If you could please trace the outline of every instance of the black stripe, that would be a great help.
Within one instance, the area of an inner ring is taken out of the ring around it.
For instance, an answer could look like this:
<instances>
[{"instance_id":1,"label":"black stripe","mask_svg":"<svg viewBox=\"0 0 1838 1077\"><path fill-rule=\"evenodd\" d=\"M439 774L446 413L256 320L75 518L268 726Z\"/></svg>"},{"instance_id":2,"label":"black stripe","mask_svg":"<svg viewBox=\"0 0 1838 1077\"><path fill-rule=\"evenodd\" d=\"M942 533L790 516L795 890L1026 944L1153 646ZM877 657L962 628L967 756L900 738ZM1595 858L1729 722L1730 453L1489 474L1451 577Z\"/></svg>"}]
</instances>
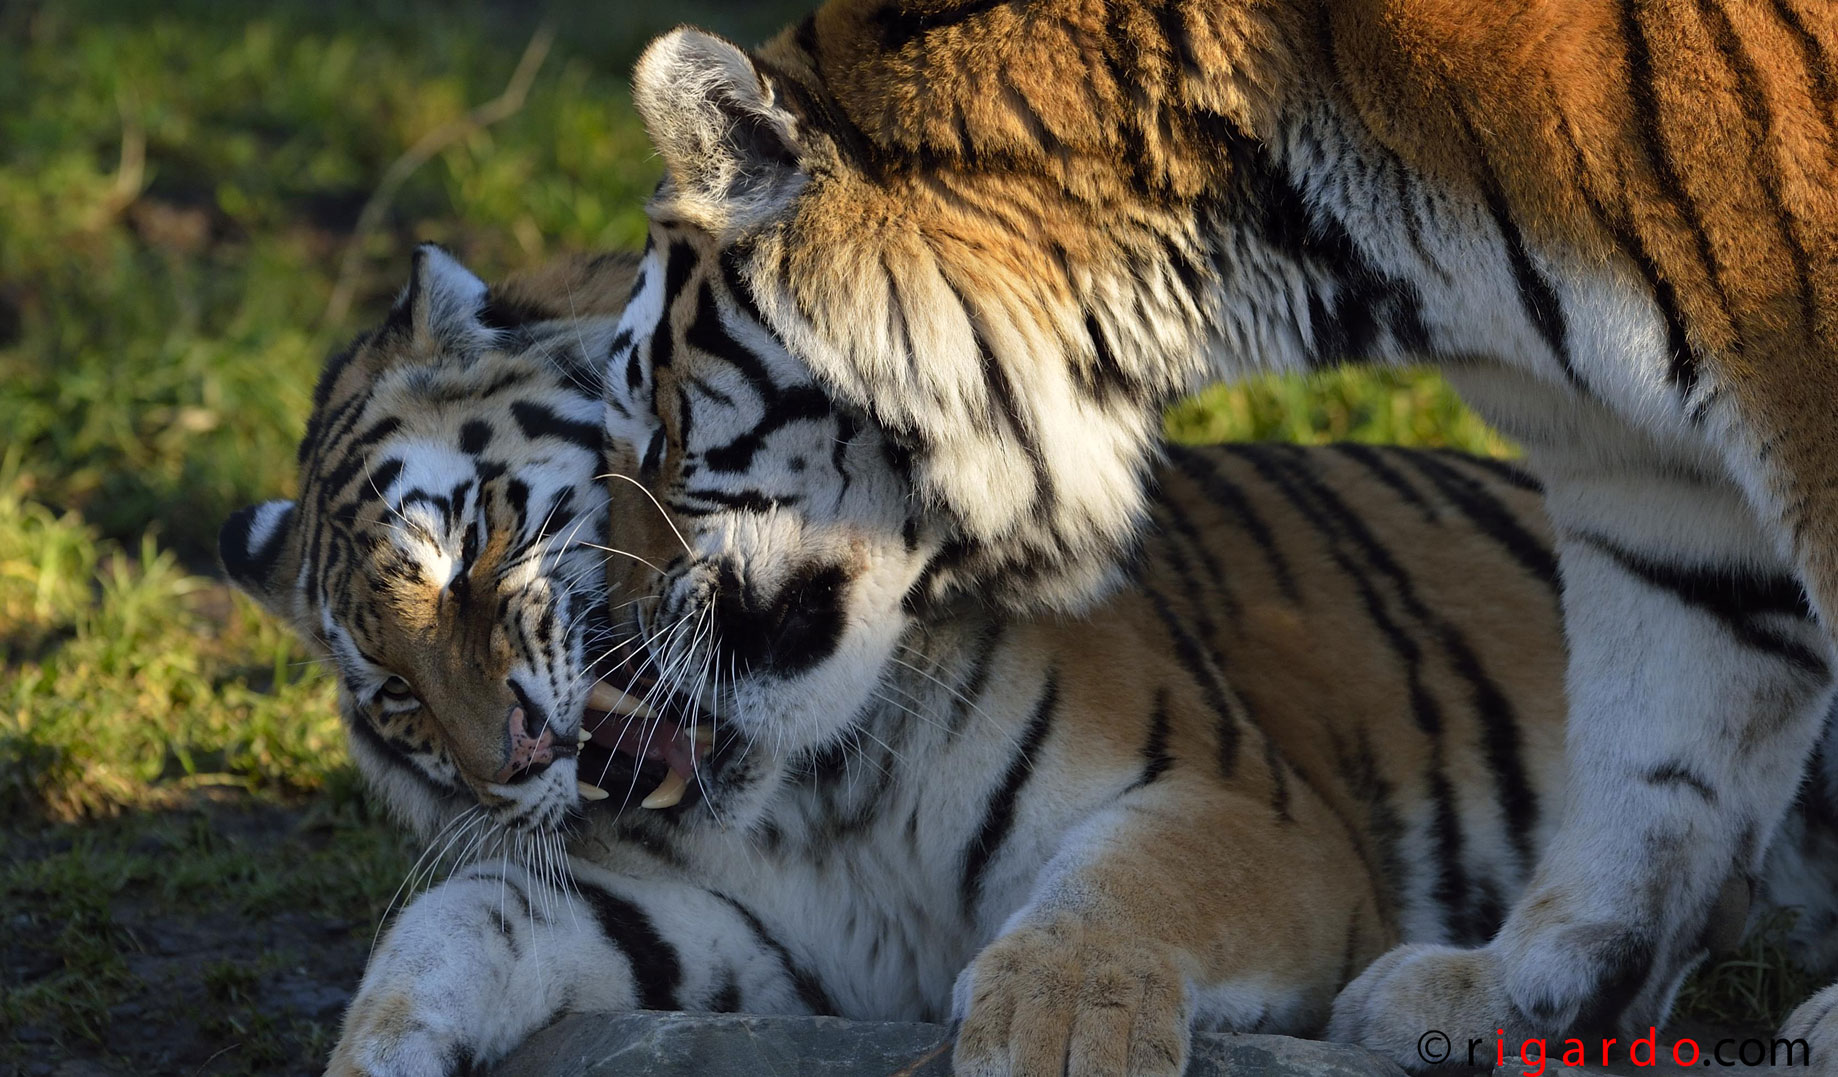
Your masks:
<instances>
[{"instance_id":1,"label":"black stripe","mask_svg":"<svg viewBox=\"0 0 1838 1077\"><path fill-rule=\"evenodd\" d=\"M1445 652L1455 673L1469 684L1474 709L1483 729L1483 746L1495 775L1494 790L1510 829L1508 834L1523 864L1533 860L1530 836L1537 817L1537 797L1523 768L1518 733L1519 720L1509 700L1485 669L1463 634L1423 603L1409 576L1352 510L1330 489L1305 469L1296 450L1284 447L1284 454L1292 461L1291 478L1307 488L1324 511L1335 519L1335 529L1353 540L1367 562L1391 579L1406 611L1429 631Z\"/></svg>"},{"instance_id":2,"label":"black stripe","mask_svg":"<svg viewBox=\"0 0 1838 1077\"><path fill-rule=\"evenodd\" d=\"M1700 358L1690 340L1674 286L1662 273L1639 233L1624 219L1616 218L1588 189L1586 160L1572 130L1556 106L1555 95L1550 95L1554 111L1559 117L1558 127L1572 156L1572 169L1579 178L1577 189L1590 213L1611 236L1619 250L1632 262L1645 281L1666 326L1667 335L1668 381L1683 400L1694 394L1699 381Z\"/></svg>"},{"instance_id":3,"label":"black stripe","mask_svg":"<svg viewBox=\"0 0 1838 1077\"><path fill-rule=\"evenodd\" d=\"M1638 0L1620 0L1622 32L1628 44L1629 84L1646 157L1662 194L1677 208L1684 224L1692 233L1709 284L1733 333L1738 331L1731 314L1727 291L1722 281L1722 267L1716 258L1698 206L1685 187L1676 169L1665 135L1664 123L1655 91L1650 46L1637 10Z\"/></svg>"},{"instance_id":4,"label":"black stripe","mask_svg":"<svg viewBox=\"0 0 1838 1077\"><path fill-rule=\"evenodd\" d=\"M1174 56L1175 62L1170 72L1170 87L1177 85L1182 74L1187 73L1200 74L1204 70L1194 52L1192 43L1183 15L1182 4L1175 2L1163 2L1154 5L1157 24L1164 41Z\"/></svg>"},{"instance_id":5,"label":"black stripe","mask_svg":"<svg viewBox=\"0 0 1838 1077\"><path fill-rule=\"evenodd\" d=\"M524 370L512 370L499 375L481 389L466 392L460 399L475 403L487 399L511 388L521 386L536 378L534 374Z\"/></svg>"},{"instance_id":6,"label":"black stripe","mask_svg":"<svg viewBox=\"0 0 1838 1077\"><path fill-rule=\"evenodd\" d=\"M764 331L770 332L768 324L756 301L752 288L747 283L741 262L743 247L738 243L724 248L719 255L719 269L725 292L738 309L741 316L759 327Z\"/></svg>"},{"instance_id":7,"label":"black stripe","mask_svg":"<svg viewBox=\"0 0 1838 1077\"><path fill-rule=\"evenodd\" d=\"M874 13L873 20L881 28L881 48L891 51L900 49L915 39L935 30L959 24L996 7L1005 5L1009 0L970 0L964 3L933 11L910 11L905 4L887 3Z\"/></svg>"},{"instance_id":8,"label":"black stripe","mask_svg":"<svg viewBox=\"0 0 1838 1077\"><path fill-rule=\"evenodd\" d=\"M679 1009L678 992L682 982L682 966L676 949L664 939L649 916L638 905L577 878L578 892L586 899L608 940L627 956L634 978L639 1008L651 1010Z\"/></svg>"},{"instance_id":9,"label":"black stripe","mask_svg":"<svg viewBox=\"0 0 1838 1077\"><path fill-rule=\"evenodd\" d=\"M991 623L977 639L971 650L971 665L967 675L956 692L948 722L948 730L952 736L960 735L972 714L982 714L978 702L988 683L996 656L1002 644L1007 623L998 620Z\"/></svg>"},{"instance_id":10,"label":"black stripe","mask_svg":"<svg viewBox=\"0 0 1838 1077\"><path fill-rule=\"evenodd\" d=\"M1179 594L1196 598L1203 592L1200 582L1191 569L1181 544L1164 528L1150 535L1164 539L1159 545L1164 565L1176 578ZM1202 639L1209 641L1217 639L1218 628L1210 614L1211 603L1203 599L1189 604L1189 612ZM1159 517L1172 516L1170 504L1155 505Z\"/></svg>"},{"instance_id":11,"label":"black stripe","mask_svg":"<svg viewBox=\"0 0 1838 1077\"><path fill-rule=\"evenodd\" d=\"M725 445L708 449L703 455L704 462L711 471L730 474L745 472L752 467L755 456L764 446L766 438L785 426L798 422L826 420L837 417L831 401L817 389L801 386L767 398L763 402L763 415L749 429Z\"/></svg>"},{"instance_id":12,"label":"black stripe","mask_svg":"<svg viewBox=\"0 0 1838 1077\"><path fill-rule=\"evenodd\" d=\"M1005 368L990 348L980 329L976 327L972 316L973 337L978 350L981 372L988 397L1013 433L1033 472L1035 487L1032 503L1035 511L1042 511L1052 506L1056 499L1052 475L1043 449L1031 425L1021 411L1020 403ZM970 315L970 308L965 306L965 313Z\"/></svg>"},{"instance_id":13,"label":"black stripe","mask_svg":"<svg viewBox=\"0 0 1838 1077\"><path fill-rule=\"evenodd\" d=\"M389 737L377 730L363 714L341 706L341 715L344 725L352 739L366 743L379 758L395 766L426 791L435 802L444 804L460 789L459 785L437 779L412 761L417 751L416 746L402 739Z\"/></svg>"},{"instance_id":14,"label":"black stripe","mask_svg":"<svg viewBox=\"0 0 1838 1077\"><path fill-rule=\"evenodd\" d=\"M1551 548L1522 525L1518 516L1499 501L1477 480L1461 474L1428 453L1401 452L1394 455L1407 461L1419 471L1482 533L1497 543L1533 576L1552 588L1556 587L1558 580L1558 566Z\"/></svg>"},{"instance_id":15,"label":"black stripe","mask_svg":"<svg viewBox=\"0 0 1838 1077\"><path fill-rule=\"evenodd\" d=\"M756 941L775 955L783 973L792 984L800 1000L812 1015L833 1016L840 1012L813 971L795 961L787 948L768 931L756 915L739 901L719 892L709 892L730 906L746 923Z\"/></svg>"},{"instance_id":16,"label":"black stripe","mask_svg":"<svg viewBox=\"0 0 1838 1077\"><path fill-rule=\"evenodd\" d=\"M1558 361L1566 382L1587 393L1587 386L1575 368L1568 344L1568 329L1560 298L1551 282L1532 262L1522 234L1511 215L1504 193L1474 129L1464 114L1463 119L1480 160L1483 196L1496 227L1501 234L1521 305L1537 330Z\"/></svg>"},{"instance_id":17,"label":"black stripe","mask_svg":"<svg viewBox=\"0 0 1838 1077\"><path fill-rule=\"evenodd\" d=\"M1542 485L1535 476L1510 462L1492 457L1480 456L1449 449L1436 449L1431 451L1439 458L1452 465L1466 465L1486 472L1495 478L1513 487L1542 495L1544 491Z\"/></svg>"},{"instance_id":18,"label":"black stripe","mask_svg":"<svg viewBox=\"0 0 1838 1077\"><path fill-rule=\"evenodd\" d=\"M688 379L688 386L693 388L702 396L728 408L738 408L738 403L732 396L717 388L703 377L695 376ZM679 391L679 401L686 413L688 409L688 398L685 392ZM689 438L681 438L686 443Z\"/></svg>"},{"instance_id":19,"label":"black stripe","mask_svg":"<svg viewBox=\"0 0 1838 1077\"><path fill-rule=\"evenodd\" d=\"M730 968L721 982L721 986L711 995L706 1007L709 1012L718 1013L734 1013L740 1011L742 1003L739 985L734 973Z\"/></svg>"},{"instance_id":20,"label":"black stripe","mask_svg":"<svg viewBox=\"0 0 1838 1077\"><path fill-rule=\"evenodd\" d=\"M1316 212L1288 174L1271 159L1265 144L1225 126L1216 140L1231 160L1235 179L1244 188L1236 202L1249 217L1243 223L1278 253L1305 269L1329 278L1333 285L1332 307L1312 285L1308 291L1312 365L1339 364L1371 355L1381 329L1390 333L1401 352L1427 358L1432 350L1421 315L1421 292L1408 280L1392 277L1380 270L1357 244L1347 226L1327 212ZM1215 246L1211 254L1221 277L1231 276L1231 267L1220 263L1226 251Z\"/></svg>"},{"instance_id":21,"label":"black stripe","mask_svg":"<svg viewBox=\"0 0 1838 1077\"><path fill-rule=\"evenodd\" d=\"M1434 519L1434 514L1428 501L1398 472L1387 464L1379 451L1368 445L1350 442L1339 442L1330 447L1371 472L1383 484L1398 494L1403 501L1419 509L1426 521ZM1394 453L1386 452L1384 457L1391 457Z\"/></svg>"},{"instance_id":22,"label":"black stripe","mask_svg":"<svg viewBox=\"0 0 1838 1077\"><path fill-rule=\"evenodd\" d=\"M769 400L778 392L763 366L756 357L727 331L711 283L704 281L698 293L694 317L685 334L685 343L709 355L726 360L736 367L761 397Z\"/></svg>"},{"instance_id":23,"label":"black stripe","mask_svg":"<svg viewBox=\"0 0 1838 1077\"><path fill-rule=\"evenodd\" d=\"M1774 0L1776 13L1795 39L1807 71L1815 105L1822 107L1826 115L1826 122L1833 135L1830 152L1838 156L1838 81L1833 80L1834 66L1818 38L1808 30L1800 14L1790 6L1788 0Z\"/></svg>"},{"instance_id":24,"label":"black stripe","mask_svg":"<svg viewBox=\"0 0 1838 1077\"><path fill-rule=\"evenodd\" d=\"M1169 694L1166 686L1156 690L1152 708L1148 736L1138 753L1145 763L1139 776L1128 788L1126 792L1137 790L1153 783L1173 765L1173 759L1167 749L1170 729Z\"/></svg>"},{"instance_id":25,"label":"black stripe","mask_svg":"<svg viewBox=\"0 0 1838 1077\"><path fill-rule=\"evenodd\" d=\"M695 260L695 251L688 242L679 241L672 243L667 257L664 288L661 297L661 313L653 334L650 347L651 368L655 371L671 367L674 357L674 344L672 310L686 283Z\"/></svg>"},{"instance_id":26,"label":"black stripe","mask_svg":"<svg viewBox=\"0 0 1838 1077\"><path fill-rule=\"evenodd\" d=\"M774 496L751 490L732 493L712 488L697 487L684 490L682 496L684 500L703 501L727 509L758 513L767 513L781 506L795 506L801 499L794 495ZM707 515L711 510L678 502L671 507L690 515Z\"/></svg>"},{"instance_id":27,"label":"black stripe","mask_svg":"<svg viewBox=\"0 0 1838 1077\"><path fill-rule=\"evenodd\" d=\"M960 891L965 916L973 917L982 892L984 877L995 855L1012 829L1019 795L1033 773L1037 755L1050 731L1059 698L1058 671L1049 669L1042 692L1001 782L989 798L978 833L963 853L964 865Z\"/></svg>"},{"instance_id":28,"label":"black stripe","mask_svg":"<svg viewBox=\"0 0 1838 1077\"><path fill-rule=\"evenodd\" d=\"M1242 713L1242 703L1230 695L1218 667L1217 656L1211 653L1193 636L1175 613L1164 595L1152 588L1145 587L1144 591L1162 622L1174 647L1174 656L1201 692L1208 707L1215 713L1218 741L1218 764L1221 775L1229 779L1235 775L1241 723L1252 724L1248 715Z\"/></svg>"},{"instance_id":29,"label":"black stripe","mask_svg":"<svg viewBox=\"0 0 1838 1077\"><path fill-rule=\"evenodd\" d=\"M1431 836L1438 854L1432 893L1453 939L1484 942L1490 929L1475 916L1474 887L1463 866L1461 818L1455 807L1443 743L1444 721L1440 706L1422 680L1423 651L1416 639L1392 619L1372 582L1343 547L1351 544L1368 564L1389 578L1408 612L1421 621L1429 619L1408 578L1354 514L1338 498L1307 474L1301 463L1286 467L1281 460L1283 446L1232 447L1328 539L1328 555L1355 586L1370 619L1403 664L1412 717L1430 742L1430 761L1425 777L1432 805ZM1503 812L1509 819L1535 813L1535 802L1523 773L1514 764L1497 774ZM1529 824L1513 831L1523 859L1529 859ZM1516 752L1506 755L1506 762L1516 764Z\"/></svg>"},{"instance_id":30,"label":"black stripe","mask_svg":"<svg viewBox=\"0 0 1838 1077\"><path fill-rule=\"evenodd\" d=\"M1289 564L1269 525L1255 509L1248 498L1197 452L1180 446L1169 446L1167 451L1170 460L1180 472L1201 487L1206 496L1226 509L1234 518L1233 522L1249 535L1262 553L1282 594L1293 602L1299 600L1299 590Z\"/></svg>"},{"instance_id":31,"label":"black stripe","mask_svg":"<svg viewBox=\"0 0 1838 1077\"><path fill-rule=\"evenodd\" d=\"M1377 764L1379 757L1372 744L1368 727L1361 725L1355 728L1353 745L1349 746L1331 733L1336 768L1347 790L1365 810L1365 826L1353 829L1353 845L1369 863L1368 877L1374 881L1374 888L1385 896L1379 901L1382 909L1395 901L1405 875L1399 845L1406 828L1396 807L1396 790L1379 771Z\"/></svg>"},{"instance_id":32,"label":"black stripe","mask_svg":"<svg viewBox=\"0 0 1838 1077\"><path fill-rule=\"evenodd\" d=\"M1278 821L1286 823L1295 821L1290 811L1290 797L1285 763L1281 758L1275 741L1268 732L1260 729L1264 743L1264 759L1272 785L1270 807Z\"/></svg>"},{"instance_id":33,"label":"black stripe","mask_svg":"<svg viewBox=\"0 0 1838 1077\"><path fill-rule=\"evenodd\" d=\"M1142 401L1144 387L1140 381L1119 362L1095 313L1087 313L1085 328L1093 350L1093 366L1079 368L1077 383L1087 396L1099 403L1109 403L1115 395L1133 403ZM1189 264L1183 256L1176 264Z\"/></svg>"},{"instance_id":34,"label":"black stripe","mask_svg":"<svg viewBox=\"0 0 1838 1077\"><path fill-rule=\"evenodd\" d=\"M526 400L511 402L510 409L524 436L531 439L549 437L571 442L589 453L600 454L604 440L601 427L595 424L566 419L546 405Z\"/></svg>"},{"instance_id":35,"label":"black stripe","mask_svg":"<svg viewBox=\"0 0 1838 1077\"><path fill-rule=\"evenodd\" d=\"M607 357L610 362L616 361L625 350L630 347L633 341L633 329L629 326L622 326L611 339L607 348Z\"/></svg>"},{"instance_id":36,"label":"black stripe","mask_svg":"<svg viewBox=\"0 0 1838 1077\"><path fill-rule=\"evenodd\" d=\"M1577 539L1602 553L1635 578L1718 620L1738 641L1755 650L1768 654L1813 674L1825 675L1828 667L1822 655L1784 633L1757 623L1757 618L1768 614L1814 620L1814 615L1799 581L1787 575L1755 576L1736 566L1720 565L1689 567L1657 562L1630 551L1601 535L1579 534Z\"/></svg>"},{"instance_id":37,"label":"black stripe","mask_svg":"<svg viewBox=\"0 0 1838 1077\"><path fill-rule=\"evenodd\" d=\"M274 569L295 522L296 506L291 504L280 510L260 549L250 547L249 542L254 523L264 505L260 504L239 509L228 518L219 533L219 556L232 578L268 590L268 574Z\"/></svg>"},{"instance_id":38,"label":"black stripe","mask_svg":"<svg viewBox=\"0 0 1838 1077\"><path fill-rule=\"evenodd\" d=\"M1151 503L1156 516L1172 526L1172 534L1166 528L1160 529L1169 557L1184 580L1189 578L1176 536L1186 540L1186 544L1206 571L1216 603L1225 609L1228 618L1236 620L1242 615L1242 605L1231 587L1213 548L1208 544L1206 537L1192 521L1180 500L1167 494L1165 490ZM1207 618L1205 632L1212 639L1213 631Z\"/></svg>"},{"instance_id":39,"label":"black stripe","mask_svg":"<svg viewBox=\"0 0 1838 1077\"><path fill-rule=\"evenodd\" d=\"M393 434L402 427L401 419L386 416L342 448L343 462L329 474L320 486L322 496L329 497L343 490L359 472L365 469L369 464L362 451Z\"/></svg>"},{"instance_id":40,"label":"black stripe","mask_svg":"<svg viewBox=\"0 0 1838 1077\"><path fill-rule=\"evenodd\" d=\"M459 434L459 447L461 452L470 455L477 455L487 448L492 440L493 432L489 424L477 419L462 423Z\"/></svg>"},{"instance_id":41,"label":"black stripe","mask_svg":"<svg viewBox=\"0 0 1838 1077\"><path fill-rule=\"evenodd\" d=\"M405 466L403 459L392 457L368 472L366 476L369 492L381 499L404 470ZM418 521L415 526L420 527ZM364 495L360 492L360 498Z\"/></svg>"},{"instance_id":42,"label":"black stripe","mask_svg":"<svg viewBox=\"0 0 1838 1077\"><path fill-rule=\"evenodd\" d=\"M1764 193L1772 204L1774 223L1788 251L1797 282L1803 320L1808 333L1816 332L1816 302L1813 289L1810 257L1793 225L1782 191L1781 149L1771 136L1773 119L1761 77L1720 0L1698 0L1699 13L1712 30L1718 49L1736 74L1742 88L1736 95L1752 128L1750 142L1751 166L1759 176ZM1765 166L1754 157L1765 154L1769 161Z\"/></svg>"},{"instance_id":43,"label":"black stripe","mask_svg":"<svg viewBox=\"0 0 1838 1077\"><path fill-rule=\"evenodd\" d=\"M1674 785L1691 789L1709 804L1717 804L1718 797L1713 787L1690 766L1680 760L1672 760L1642 774L1643 780L1656 785Z\"/></svg>"},{"instance_id":44,"label":"black stripe","mask_svg":"<svg viewBox=\"0 0 1838 1077\"><path fill-rule=\"evenodd\" d=\"M1424 241L1422 213L1416 200L1412 197L1415 192L1411 183L1413 178L1407 167L1399 163L1386 169L1392 178L1397 204L1408 209L1408 217L1404 222L1408 236L1414 252L1422 263L1446 285L1454 285L1453 275L1436 258Z\"/></svg>"}]
</instances>

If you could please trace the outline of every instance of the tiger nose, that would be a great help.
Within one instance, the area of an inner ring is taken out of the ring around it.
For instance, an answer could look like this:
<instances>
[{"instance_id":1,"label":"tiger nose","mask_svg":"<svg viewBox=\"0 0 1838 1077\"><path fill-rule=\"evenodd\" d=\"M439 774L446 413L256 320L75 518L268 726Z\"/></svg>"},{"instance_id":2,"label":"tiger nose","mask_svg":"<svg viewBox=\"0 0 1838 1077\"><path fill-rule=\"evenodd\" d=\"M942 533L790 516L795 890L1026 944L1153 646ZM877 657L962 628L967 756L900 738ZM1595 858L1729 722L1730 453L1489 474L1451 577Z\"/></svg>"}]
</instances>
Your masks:
<instances>
[{"instance_id":1,"label":"tiger nose","mask_svg":"<svg viewBox=\"0 0 1838 1077\"><path fill-rule=\"evenodd\" d=\"M546 724L538 736L528 734L526 712L520 704L510 708L507 720L507 736L508 748L506 765L494 776L494 781L500 784L526 779L539 773L554 759L553 744L553 732Z\"/></svg>"},{"instance_id":2,"label":"tiger nose","mask_svg":"<svg viewBox=\"0 0 1838 1077\"><path fill-rule=\"evenodd\" d=\"M791 575L773 596L766 597L740 576L733 562L722 562L717 575L715 613L721 646L748 669L790 675L818 664L834 652L842 634L848 579L840 565L807 565Z\"/></svg>"}]
</instances>

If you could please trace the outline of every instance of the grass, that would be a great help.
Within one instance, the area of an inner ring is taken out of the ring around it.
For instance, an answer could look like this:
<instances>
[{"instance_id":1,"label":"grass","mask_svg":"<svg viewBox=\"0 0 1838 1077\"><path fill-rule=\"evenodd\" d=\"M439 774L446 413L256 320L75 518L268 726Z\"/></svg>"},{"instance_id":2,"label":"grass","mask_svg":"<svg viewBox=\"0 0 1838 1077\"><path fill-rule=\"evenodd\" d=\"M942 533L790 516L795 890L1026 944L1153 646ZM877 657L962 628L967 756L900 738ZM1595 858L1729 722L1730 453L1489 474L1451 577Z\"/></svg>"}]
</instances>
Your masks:
<instances>
[{"instance_id":1,"label":"grass","mask_svg":"<svg viewBox=\"0 0 1838 1077\"><path fill-rule=\"evenodd\" d=\"M261 926L303 909L346 927L336 943L358 954L408 864L404 844L367 811L340 742L330 685L291 636L214 578L214 531L236 505L292 492L292 456L321 358L380 310L400 283L414 242L440 240L488 278L558 251L635 245L643 238L642 201L659 173L624 90L632 57L648 36L684 18L755 41L802 7L801 3L622 5L563 0L549 11L560 33L519 112L444 145L395 192L374 232L351 232L380 177L415 142L501 92L535 27L516 4L326 2L17 0L0 12L0 406L0 815L0 925L0 1068L31 1068L61 1053L111 1058L124 1028L199 1027L201 1039L170 1043L171 1057L138 1067L195 1072L218 1039L238 1048L209 1062L211 1072L311 1070L330 1034L330 1016L287 1016L264 1002L296 965L275 965L285 941L254 962L202 948L166 988L161 939L185 924ZM1509 452L1432 374L1341 372L1209 390L1170 410L1168 432L1185 440L1343 438ZM346 252L355 249L354 308L340 325L324 319Z\"/></svg>"}]
</instances>

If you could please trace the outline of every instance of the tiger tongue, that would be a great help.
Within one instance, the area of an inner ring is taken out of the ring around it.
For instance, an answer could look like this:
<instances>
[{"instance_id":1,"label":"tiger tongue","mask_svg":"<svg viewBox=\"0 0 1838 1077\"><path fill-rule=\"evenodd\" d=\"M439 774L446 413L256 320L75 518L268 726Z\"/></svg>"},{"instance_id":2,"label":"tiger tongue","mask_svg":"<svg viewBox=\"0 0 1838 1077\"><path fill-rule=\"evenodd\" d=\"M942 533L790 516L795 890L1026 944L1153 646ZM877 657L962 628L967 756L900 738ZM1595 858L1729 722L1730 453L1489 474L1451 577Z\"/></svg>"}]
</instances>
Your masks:
<instances>
[{"instance_id":1,"label":"tiger tongue","mask_svg":"<svg viewBox=\"0 0 1838 1077\"><path fill-rule=\"evenodd\" d=\"M695 769L696 755L690 738L674 721L660 717L651 721L638 723L627 723L612 745L605 745L600 730L595 732L594 740L615 751L643 760L662 760L674 771L687 778Z\"/></svg>"},{"instance_id":2,"label":"tiger tongue","mask_svg":"<svg viewBox=\"0 0 1838 1077\"><path fill-rule=\"evenodd\" d=\"M698 745L675 722L661 716L646 720L622 720L616 733L613 728L615 721L610 716L591 730L591 739L602 747L641 760L661 760L668 766L669 772L657 788L643 799L642 806L653 810L675 806L681 800L696 766Z\"/></svg>"}]
</instances>

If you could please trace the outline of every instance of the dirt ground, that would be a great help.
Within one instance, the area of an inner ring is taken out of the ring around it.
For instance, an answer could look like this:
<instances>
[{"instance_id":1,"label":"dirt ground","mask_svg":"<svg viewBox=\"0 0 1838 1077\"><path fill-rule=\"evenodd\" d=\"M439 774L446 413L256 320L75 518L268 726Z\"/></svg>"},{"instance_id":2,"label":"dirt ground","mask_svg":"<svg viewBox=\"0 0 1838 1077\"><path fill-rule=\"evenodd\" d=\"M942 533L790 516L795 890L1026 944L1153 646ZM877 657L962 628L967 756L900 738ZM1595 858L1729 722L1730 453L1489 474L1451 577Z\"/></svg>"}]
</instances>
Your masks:
<instances>
[{"instance_id":1,"label":"dirt ground","mask_svg":"<svg viewBox=\"0 0 1838 1077\"><path fill-rule=\"evenodd\" d=\"M281 806L219 791L172 810L88 825L7 834L0 844L6 886L0 893L0 979L6 1003L0 1013L0 1073L61 1077L113 1074L319 1074L346 1001L361 975L375 929L392 888L408 873L406 846L387 824L330 810L323 799Z\"/></svg>"}]
</instances>

